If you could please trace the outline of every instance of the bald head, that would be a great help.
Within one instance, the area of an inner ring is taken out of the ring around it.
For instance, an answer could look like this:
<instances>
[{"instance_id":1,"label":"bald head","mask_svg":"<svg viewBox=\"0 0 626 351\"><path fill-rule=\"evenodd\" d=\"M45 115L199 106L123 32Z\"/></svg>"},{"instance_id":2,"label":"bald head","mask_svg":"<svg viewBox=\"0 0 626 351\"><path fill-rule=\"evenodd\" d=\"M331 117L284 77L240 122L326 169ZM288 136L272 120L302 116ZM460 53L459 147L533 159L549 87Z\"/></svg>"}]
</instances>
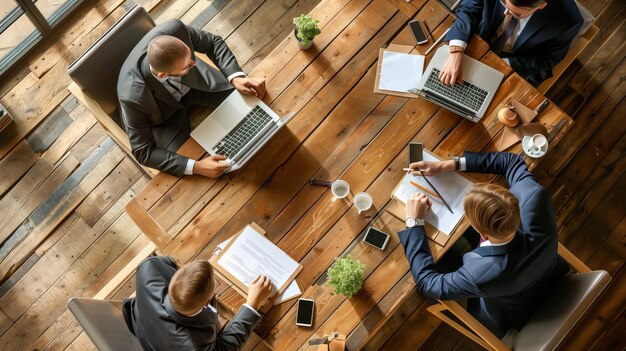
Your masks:
<instances>
[{"instance_id":1,"label":"bald head","mask_svg":"<svg viewBox=\"0 0 626 351\"><path fill-rule=\"evenodd\" d=\"M176 65L183 60L185 60L190 53L190 51L186 44L178 38L168 35L163 35L154 38L150 42L147 51L147 58L148 62L153 69L158 72L170 72L175 69Z\"/></svg>"}]
</instances>

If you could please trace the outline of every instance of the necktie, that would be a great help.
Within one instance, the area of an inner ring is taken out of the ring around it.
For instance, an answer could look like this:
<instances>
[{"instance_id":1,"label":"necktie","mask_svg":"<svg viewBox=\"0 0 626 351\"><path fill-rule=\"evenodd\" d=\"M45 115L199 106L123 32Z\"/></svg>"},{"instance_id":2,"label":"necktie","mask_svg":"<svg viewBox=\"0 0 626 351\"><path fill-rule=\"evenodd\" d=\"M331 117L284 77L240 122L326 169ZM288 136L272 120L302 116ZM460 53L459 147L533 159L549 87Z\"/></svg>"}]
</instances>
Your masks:
<instances>
[{"instance_id":1,"label":"necktie","mask_svg":"<svg viewBox=\"0 0 626 351\"><path fill-rule=\"evenodd\" d=\"M495 54L500 55L506 43L511 36L518 23L518 19L511 16L509 16L509 20L503 32L500 36L495 39L491 47L491 49Z\"/></svg>"}]
</instances>

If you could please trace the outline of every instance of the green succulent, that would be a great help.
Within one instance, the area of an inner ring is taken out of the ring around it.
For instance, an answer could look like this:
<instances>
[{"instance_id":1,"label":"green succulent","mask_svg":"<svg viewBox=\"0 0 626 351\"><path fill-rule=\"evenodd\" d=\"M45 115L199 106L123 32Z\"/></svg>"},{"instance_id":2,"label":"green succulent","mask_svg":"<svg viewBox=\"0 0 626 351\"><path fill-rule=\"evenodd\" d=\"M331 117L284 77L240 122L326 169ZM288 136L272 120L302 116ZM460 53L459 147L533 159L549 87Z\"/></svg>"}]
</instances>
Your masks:
<instances>
[{"instance_id":1,"label":"green succulent","mask_svg":"<svg viewBox=\"0 0 626 351\"><path fill-rule=\"evenodd\" d=\"M334 288L333 295L341 294L349 298L350 298L361 289L363 281L363 274L365 266L364 264L348 255L347 257L336 259L334 265L329 269L328 274L329 280L327 284Z\"/></svg>"},{"instance_id":2,"label":"green succulent","mask_svg":"<svg viewBox=\"0 0 626 351\"><path fill-rule=\"evenodd\" d=\"M321 32L317 24L320 21L315 19L308 15L301 14L301 15L293 19L293 22L296 26L296 34L297 38L301 41L303 45L308 45L309 41L313 40L315 36L321 33Z\"/></svg>"}]
</instances>

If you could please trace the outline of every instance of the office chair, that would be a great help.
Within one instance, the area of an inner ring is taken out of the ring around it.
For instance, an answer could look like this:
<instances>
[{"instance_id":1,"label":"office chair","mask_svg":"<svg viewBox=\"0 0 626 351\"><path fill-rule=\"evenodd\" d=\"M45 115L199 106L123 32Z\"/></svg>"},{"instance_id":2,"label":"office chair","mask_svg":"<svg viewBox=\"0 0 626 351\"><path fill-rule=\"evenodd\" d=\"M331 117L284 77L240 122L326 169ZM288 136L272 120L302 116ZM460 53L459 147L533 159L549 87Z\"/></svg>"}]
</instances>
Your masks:
<instances>
[{"instance_id":1,"label":"office chair","mask_svg":"<svg viewBox=\"0 0 626 351\"><path fill-rule=\"evenodd\" d=\"M545 299L535 313L519 332L511 330L503 339L499 339L456 302L439 300L439 303L428 307L428 311L488 350L503 350L530 351L555 350L609 284L611 277L605 270L591 271L585 264L559 243L558 253L577 273L570 274L563 278Z\"/></svg>"},{"instance_id":2,"label":"office chair","mask_svg":"<svg viewBox=\"0 0 626 351\"><path fill-rule=\"evenodd\" d=\"M71 298L68 302L68 308L97 348L102 351L142 351L142 347L137 339L129 330L122 314L122 302L85 298Z\"/></svg>"},{"instance_id":3,"label":"office chair","mask_svg":"<svg viewBox=\"0 0 626 351\"><path fill-rule=\"evenodd\" d=\"M116 143L135 160L132 154L128 136L122 128L120 119L116 112L118 108L117 87L118 78L121 67L128 55L139 41L156 25L143 6L135 6L118 21L84 53L74 62L70 65L67 71L73 82L68 89L94 116ZM153 176L156 172L144 166L149 175Z\"/></svg>"}]
</instances>

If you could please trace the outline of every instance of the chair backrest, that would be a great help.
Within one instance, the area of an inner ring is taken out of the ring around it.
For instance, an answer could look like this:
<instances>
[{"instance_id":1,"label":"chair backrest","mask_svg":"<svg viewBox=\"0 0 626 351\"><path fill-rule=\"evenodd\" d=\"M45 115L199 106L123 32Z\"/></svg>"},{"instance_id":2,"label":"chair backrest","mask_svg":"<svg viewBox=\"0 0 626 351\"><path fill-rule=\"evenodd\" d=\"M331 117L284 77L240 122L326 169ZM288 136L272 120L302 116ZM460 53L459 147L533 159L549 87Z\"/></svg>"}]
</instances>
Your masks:
<instances>
[{"instance_id":1,"label":"chair backrest","mask_svg":"<svg viewBox=\"0 0 626 351\"><path fill-rule=\"evenodd\" d=\"M117 84L120 70L123 63L137 43L154 27L155 23L143 7L135 6L114 25L90 48L68 67L68 73L74 82L93 100L98 104L105 113L112 117L118 106L117 91Z\"/></svg>"},{"instance_id":2,"label":"chair backrest","mask_svg":"<svg viewBox=\"0 0 626 351\"><path fill-rule=\"evenodd\" d=\"M577 36L583 36L593 25L595 21L595 17L592 13L576 0L575 0L575 4L576 4L581 15L583 19L583 24L581 28L577 34Z\"/></svg>"},{"instance_id":3,"label":"chair backrest","mask_svg":"<svg viewBox=\"0 0 626 351\"><path fill-rule=\"evenodd\" d=\"M137 339L129 330L123 317L122 310L122 302L84 298L71 298L68 302L68 307L84 330L99 350L104 351L113 350L122 351L141 351L142 347Z\"/></svg>"},{"instance_id":4,"label":"chair backrest","mask_svg":"<svg viewBox=\"0 0 626 351\"><path fill-rule=\"evenodd\" d=\"M570 274L566 276L545 299L536 312L515 337L512 349L517 350L552 350L556 348L610 282L610 275L605 271L599 270L590 272Z\"/></svg>"}]
</instances>

